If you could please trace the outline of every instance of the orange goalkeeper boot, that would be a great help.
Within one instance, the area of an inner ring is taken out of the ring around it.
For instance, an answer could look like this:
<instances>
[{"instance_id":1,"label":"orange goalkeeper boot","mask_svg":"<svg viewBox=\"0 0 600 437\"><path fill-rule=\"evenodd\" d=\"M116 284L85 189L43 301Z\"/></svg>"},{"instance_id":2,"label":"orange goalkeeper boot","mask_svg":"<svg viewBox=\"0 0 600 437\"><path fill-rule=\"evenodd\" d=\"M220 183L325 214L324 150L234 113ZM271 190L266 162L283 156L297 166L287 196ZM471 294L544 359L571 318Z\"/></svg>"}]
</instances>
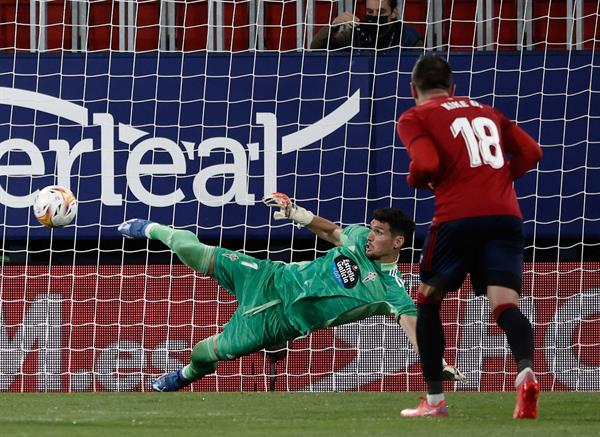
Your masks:
<instances>
[{"instance_id":1,"label":"orange goalkeeper boot","mask_svg":"<svg viewBox=\"0 0 600 437\"><path fill-rule=\"evenodd\" d=\"M416 408L410 408L401 410L400 416L405 417L447 417L448 415L447 404L446 406L445 400L443 400L434 405L430 405L425 398L421 398L421 402L419 404Z\"/></svg>"},{"instance_id":2,"label":"orange goalkeeper boot","mask_svg":"<svg viewBox=\"0 0 600 437\"><path fill-rule=\"evenodd\" d=\"M525 368L517 377L515 383L517 394L516 405L513 414L513 418L518 419L528 418L529 419L534 419L537 417L539 390L539 385L535 375L531 368Z\"/></svg>"}]
</instances>

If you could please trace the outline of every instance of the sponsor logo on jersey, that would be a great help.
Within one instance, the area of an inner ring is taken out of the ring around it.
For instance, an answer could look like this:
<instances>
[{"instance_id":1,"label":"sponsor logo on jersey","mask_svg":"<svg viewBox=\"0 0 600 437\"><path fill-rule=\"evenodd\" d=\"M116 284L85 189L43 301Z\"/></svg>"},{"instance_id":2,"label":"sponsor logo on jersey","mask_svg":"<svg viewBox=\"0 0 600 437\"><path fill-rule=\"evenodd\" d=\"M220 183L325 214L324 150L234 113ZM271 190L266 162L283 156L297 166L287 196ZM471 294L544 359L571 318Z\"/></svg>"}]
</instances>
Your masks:
<instances>
[{"instance_id":1,"label":"sponsor logo on jersey","mask_svg":"<svg viewBox=\"0 0 600 437\"><path fill-rule=\"evenodd\" d=\"M357 283L361 275L359 266L351 259L342 255L335 258L332 265L332 270L334 277L340 286L347 288L353 288Z\"/></svg>"}]
</instances>

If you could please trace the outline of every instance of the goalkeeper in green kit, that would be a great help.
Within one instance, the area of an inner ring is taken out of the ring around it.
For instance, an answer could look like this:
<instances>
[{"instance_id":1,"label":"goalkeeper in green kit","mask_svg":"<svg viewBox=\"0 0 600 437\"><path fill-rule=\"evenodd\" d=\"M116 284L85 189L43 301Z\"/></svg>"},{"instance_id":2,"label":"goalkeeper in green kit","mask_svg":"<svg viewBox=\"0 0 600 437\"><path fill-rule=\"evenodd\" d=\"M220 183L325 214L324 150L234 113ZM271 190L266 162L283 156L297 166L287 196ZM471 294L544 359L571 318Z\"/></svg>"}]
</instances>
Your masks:
<instances>
[{"instance_id":1,"label":"goalkeeper in green kit","mask_svg":"<svg viewBox=\"0 0 600 437\"><path fill-rule=\"evenodd\" d=\"M119 231L127 238L148 238L161 241L177 254L182 262L194 270L211 276L224 288L236 296L239 306L221 332L200 341L193 347L190 363L181 369L162 375L151 385L155 391L176 391L215 371L218 361L234 359L286 341L305 336L315 330L357 321L373 315L393 315L402 327L416 351L416 308L407 291L397 267L401 247L413 234L415 223L398 209L386 208L375 210L369 227L353 225L342 229L332 222L294 204L286 194L274 193L262 199L266 205L277 209L274 219L289 219L313 232L319 237L335 245L326 255L309 262L287 263L256 259L243 253L206 245L198 241L196 235L189 231L174 229L142 219L128 220L119 226ZM464 376L455 368L444 363L445 377L452 380L464 380Z\"/></svg>"}]
</instances>

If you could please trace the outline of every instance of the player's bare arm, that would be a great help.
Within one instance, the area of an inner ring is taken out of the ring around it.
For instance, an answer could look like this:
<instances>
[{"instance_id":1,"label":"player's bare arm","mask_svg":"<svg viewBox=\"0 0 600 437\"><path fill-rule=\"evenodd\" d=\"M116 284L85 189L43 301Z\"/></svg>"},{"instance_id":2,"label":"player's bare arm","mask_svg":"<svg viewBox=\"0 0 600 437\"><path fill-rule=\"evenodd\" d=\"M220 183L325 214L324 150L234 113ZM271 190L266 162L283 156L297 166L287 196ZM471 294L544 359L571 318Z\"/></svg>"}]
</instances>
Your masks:
<instances>
[{"instance_id":1,"label":"player's bare arm","mask_svg":"<svg viewBox=\"0 0 600 437\"><path fill-rule=\"evenodd\" d=\"M342 244L341 239L341 228L337 225L329 220L319 216L314 216L313 220L307 225L307 228L316 234L320 238L331 243L336 246L340 246Z\"/></svg>"},{"instance_id":2,"label":"player's bare arm","mask_svg":"<svg viewBox=\"0 0 600 437\"><path fill-rule=\"evenodd\" d=\"M416 329L417 317L404 314L398 319L398 323L399 323L417 355L419 354L419 350L417 342ZM445 359L442 359L442 375L444 380L449 381L458 381L462 382L466 381L466 376L456 367L447 363Z\"/></svg>"},{"instance_id":3,"label":"player's bare arm","mask_svg":"<svg viewBox=\"0 0 600 437\"><path fill-rule=\"evenodd\" d=\"M416 318L417 317L403 314L400 317L398 321L414 350L418 355L419 352L416 335Z\"/></svg>"}]
</instances>

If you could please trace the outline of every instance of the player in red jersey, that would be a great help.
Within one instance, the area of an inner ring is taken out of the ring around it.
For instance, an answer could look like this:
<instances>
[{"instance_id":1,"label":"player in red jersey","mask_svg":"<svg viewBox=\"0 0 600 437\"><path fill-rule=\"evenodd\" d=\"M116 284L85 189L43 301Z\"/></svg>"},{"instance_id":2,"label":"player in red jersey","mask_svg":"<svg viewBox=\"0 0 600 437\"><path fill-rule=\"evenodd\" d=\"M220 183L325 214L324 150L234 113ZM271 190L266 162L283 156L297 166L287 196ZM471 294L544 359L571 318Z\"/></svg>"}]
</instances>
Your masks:
<instances>
[{"instance_id":1,"label":"player in red jersey","mask_svg":"<svg viewBox=\"0 0 600 437\"><path fill-rule=\"evenodd\" d=\"M421 283L418 294L417 340L428 394L416 408L402 410L403 417L426 416L447 416L443 391L440 362L445 348L444 335L439 313L441 302L446 292L458 289L469 272L476 295L487 295L495 320L505 333L518 369L516 381L517 401L513 418L536 418L539 388L533 369L533 327L518 307L521 284L524 241L522 227L522 217L512 182L535 166L542 156L541 148L528 134L510 121L496 109L465 97L456 97L451 68L443 58L428 54L419 59L413 68L411 87L416 106L405 112L397 122L398 133L411 159L408 182L412 187L433 189L435 196L435 214L426 239L420 265Z\"/></svg>"}]
</instances>

